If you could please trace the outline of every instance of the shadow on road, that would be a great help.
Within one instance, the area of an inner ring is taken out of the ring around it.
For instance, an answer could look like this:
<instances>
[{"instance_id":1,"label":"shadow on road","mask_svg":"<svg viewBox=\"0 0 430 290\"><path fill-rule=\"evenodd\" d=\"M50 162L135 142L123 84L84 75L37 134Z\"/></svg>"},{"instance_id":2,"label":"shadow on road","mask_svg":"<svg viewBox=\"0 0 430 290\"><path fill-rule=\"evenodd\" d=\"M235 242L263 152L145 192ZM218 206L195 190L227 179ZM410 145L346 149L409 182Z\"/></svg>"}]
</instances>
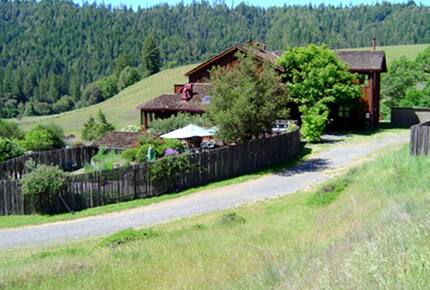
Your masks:
<instances>
[{"instance_id":1,"label":"shadow on road","mask_svg":"<svg viewBox=\"0 0 430 290\"><path fill-rule=\"evenodd\" d=\"M320 171L328 168L328 162L326 159L318 158L314 158L308 160L293 167L288 169L278 171L274 174L281 176L290 176L296 174L307 172L311 172Z\"/></svg>"}]
</instances>

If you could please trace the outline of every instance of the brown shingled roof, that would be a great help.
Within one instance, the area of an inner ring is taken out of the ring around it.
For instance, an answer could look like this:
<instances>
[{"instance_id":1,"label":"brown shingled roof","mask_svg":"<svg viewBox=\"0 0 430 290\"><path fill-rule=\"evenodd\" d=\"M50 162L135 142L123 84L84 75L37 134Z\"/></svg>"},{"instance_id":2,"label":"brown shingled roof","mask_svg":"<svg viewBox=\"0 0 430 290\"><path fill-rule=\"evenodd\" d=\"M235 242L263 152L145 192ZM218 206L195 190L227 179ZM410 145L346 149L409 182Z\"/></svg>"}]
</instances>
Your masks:
<instances>
[{"instance_id":1,"label":"brown shingled roof","mask_svg":"<svg viewBox=\"0 0 430 290\"><path fill-rule=\"evenodd\" d=\"M202 98L208 95L212 84L206 83L194 83L193 86L193 94L192 98L188 101L181 100L181 94L163 94L145 103L138 106L137 108L146 111L165 111L186 112L201 113L205 111L205 106L202 102Z\"/></svg>"},{"instance_id":2,"label":"brown shingled roof","mask_svg":"<svg viewBox=\"0 0 430 290\"><path fill-rule=\"evenodd\" d=\"M385 53L382 51L359 51L353 50L351 51L337 51L336 53L338 57L348 65L350 71L357 72L369 71L380 72L386 72L387 70L385 57Z\"/></svg>"},{"instance_id":3,"label":"brown shingled roof","mask_svg":"<svg viewBox=\"0 0 430 290\"><path fill-rule=\"evenodd\" d=\"M240 51L244 53L247 53L251 51L255 53L256 58L266 63L274 66L278 70L282 72L284 71L284 68L278 64L279 56L276 52L272 51L266 49L265 45L261 43L253 42L257 44L257 47L252 44L253 43L239 44L231 47L212 57L186 73L185 75L188 76L201 69L207 66L209 66L215 61L220 58L224 57L226 55Z\"/></svg>"},{"instance_id":4,"label":"brown shingled roof","mask_svg":"<svg viewBox=\"0 0 430 290\"><path fill-rule=\"evenodd\" d=\"M137 147L139 144L139 138L142 134L138 132L130 132L114 131L109 133L102 138L93 143L96 146L103 146L110 149L123 149Z\"/></svg>"}]
</instances>

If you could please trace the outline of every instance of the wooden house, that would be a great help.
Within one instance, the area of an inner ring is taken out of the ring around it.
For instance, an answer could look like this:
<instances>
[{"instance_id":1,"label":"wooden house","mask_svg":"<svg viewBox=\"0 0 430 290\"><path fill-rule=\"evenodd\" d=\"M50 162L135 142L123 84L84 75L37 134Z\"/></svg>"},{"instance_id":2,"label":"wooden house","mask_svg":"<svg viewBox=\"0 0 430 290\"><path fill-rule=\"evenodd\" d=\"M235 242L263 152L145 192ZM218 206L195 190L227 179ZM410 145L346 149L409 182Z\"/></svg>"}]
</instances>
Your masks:
<instances>
[{"instance_id":1,"label":"wooden house","mask_svg":"<svg viewBox=\"0 0 430 290\"><path fill-rule=\"evenodd\" d=\"M150 121L156 118L166 118L181 112L185 112L193 114L200 114L204 112L206 106L210 101L210 72L215 66L232 67L238 63L237 55L238 51L245 54L252 52L257 60L270 65L282 75L284 68L278 62L282 52L268 50L264 44L256 42L252 42L244 44L239 44L225 50L202 63L186 73L188 80L187 84L174 85L174 94L164 94L148 102L138 106L141 114L141 124L146 130ZM384 51L373 50L366 51L337 51L337 56L348 65L350 71L360 76L358 80L363 86L363 95L360 101L355 104L332 105L330 118L332 127L355 126L367 124L372 127L377 125L379 121L380 83L380 74L387 71ZM298 111L294 104L287 104L291 107L292 119L299 119Z\"/></svg>"}]
</instances>

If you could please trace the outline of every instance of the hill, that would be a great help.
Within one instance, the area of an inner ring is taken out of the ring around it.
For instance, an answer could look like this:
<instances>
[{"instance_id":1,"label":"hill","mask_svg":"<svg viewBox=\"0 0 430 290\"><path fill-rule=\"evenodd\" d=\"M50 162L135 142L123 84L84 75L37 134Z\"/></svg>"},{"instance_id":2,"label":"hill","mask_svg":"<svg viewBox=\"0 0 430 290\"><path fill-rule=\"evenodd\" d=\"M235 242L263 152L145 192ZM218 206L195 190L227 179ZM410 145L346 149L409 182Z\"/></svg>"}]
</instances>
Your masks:
<instances>
[{"instance_id":1,"label":"hill","mask_svg":"<svg viewBox=\"0 0 430 290\"><path fill-rule=\"evenodd\" d=\"M20 127L26 130L38 124L44 124L53 122L58 125L64 128L66 134L70 134L79 135L83 125L90 115L95 116L100 108L107 116L109 120L113 122L117 129L121 129L131 124L139 124L139 113L136 106L149 100L163 93L172 91L174 83L183 83L187 80L184 75L186 71L190 70L195 65L189 65L180 67L173 69L168 69L142 80L120 92L120 93L108 100L98 104L64 113L50 116L26 117L18 121Z\"/></svg>"},{"instance_id":2,"label":"hill","mask_svg":"<svg viewBox=\"0 0 430 290\"><path fill-rule=\"evenodd\" d=\"M138 67L143 74L141 58L144 39L152 34L159 49L163 67L167 68L201 61L209 56L238 42L245 42L253 39L265 42L273 50L313 43L323 43L332 48L369 46L372 36L376 36L380 45L429 43L430 39L429 21L430 7L425 5L416 5L412 0L405 4L384 3L373 5L342 6L322 5L290 6L263 8L242 3L232 7L223 1L193 1L189 4L179 3L175 5L162 4L147 8L133 10L124 6L118 7L102 4L75 4L72 0L10 1L0 1L1 32L0 37L0 117L32 116L63 112L100 101L87 101L85 90L90 83L112 74L119 75L125 66Z\"/></svg>"},{"instance_id":3,"label":"hill","mask_svg":"<svg viewBox=\"0 0 430 290\"><path fill-rule=\"evenodd\" d=\"M83 125L90 115L95 115L99 109L106 113L108 118L115 124L117 129L123 128L131 124L139 124L139 112L134 108L138 105L165 92L171 92L174 83L182 83L186 81L184 73L196 65L189 65L171 69L164 70L139 82L124 90L112 98L104 102L88 107L56 115L35 117L25 117L17 121L22 128L26 130L38 124L54 122L64 128L66 134L70 134L79 135ZM410 58L415 58L417 54L425 49L429 45L425 44L418 45L390 46L381 46L377 48L386 51L388 64L402 56ZM364 50L369 48L360 48Z\"/></svg>"}]
</instances>

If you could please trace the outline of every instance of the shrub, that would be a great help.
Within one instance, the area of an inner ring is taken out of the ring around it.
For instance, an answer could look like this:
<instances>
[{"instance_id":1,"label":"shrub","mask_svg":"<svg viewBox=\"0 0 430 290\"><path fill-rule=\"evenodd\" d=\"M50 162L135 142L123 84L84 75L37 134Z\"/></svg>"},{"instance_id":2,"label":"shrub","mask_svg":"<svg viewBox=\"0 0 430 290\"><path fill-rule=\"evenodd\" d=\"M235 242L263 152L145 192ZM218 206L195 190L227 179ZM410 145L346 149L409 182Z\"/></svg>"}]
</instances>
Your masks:
<instances>
[{"instance_id":1,"label":"shrub","mask_svg":"<svg viewBox=\"0 0 430 290\"><path fill-rule=\"evenodd\" d=\"M23 148L17 143L9 139L0 137L0 162L17 157L23 154L24 152Z\"/></svg>"},{"instance_id":2,"label":"shrub","mask_svg":"<svg viewBox=\"0 0 430 290\"><path fill-rule=\"evenodd\" d=\"M103 101L103 95L98 83L94 82L89 84L88 84L86 88L84 89L80 103L80 106L83 107L98 103L102 101Z\"/></svg>"},{"instance_id":3,"label":"shrub","mask_svg":"<svg viewBox=\"0 0 430 290\"><path fill-rule=\"evenodd\" d=\"M52 134L46 130L40 129L35 129L28 131L25 135L24 139L21 143L25 150L32 151L40 151L49 150L53 148L54 146L54 142Z\"/></svg>"},{"instance_id":4,"label":"shrub","mask_svg":"<svg viewBox=\"0 0 430 290\"><path fill-rule=\"evenodd\" d=\"M35 169L28 173L24 175L20 181L23 195L30 195L36 197L36 202L35 207L37 212L44 212L50 208L51 202L53 202L64 187L66 183L66 177L64 172L56 166L38 165Z\"/></svg>"},{"instance_id":5,"label":"shrub","mask_svg":"<svg viewBox=\"0 0 430 290\"><path fill-rule=\"evenodd\" d=\"M137 158L137 152L138 148L130 148L123 151L122 150L121 157L131 162L135 162Z\"/></svg>"},{"instance_id":6,"label":"shrub","mask_svg":"<svg viewBox=\"0 0 430 290\"><path fill-rule=\"evenodd\" d=\"M73 97L67 95L62 97L59 100L52 105L53 110L55 113L59 113L69 111L73 109L75 105Z\"/></svg>"},{"instance_id":7,"label":"shrub","mask_svg":"<svg viewBox=\"0 0 430 290\"><path fill-rule=\"evenodd\" d=\"M117 87L118 78L114 75L109 75L111 76L104 77L97 81L98 86L100 89L103 99L105 100L112 97L113 96L118 92Z\"/></svg>"},{"instance_id":8,"label":"shrub","mask_svg":"<svg viewBox=\"0 0 430 290\"><path fill-rule=\"evenodd\" d=\"M24 132L19 128L17 124L12 122L6 121L0 119L0 137L12 139L22 139L24 136Z\"/></svg>"},{"instance_id":9,"label":"shrub","mask_svg":"<svg viewBox=\"0 0 430 290\"><path fill-rule=\"evenodd\" d=\"M159 160L155 161L151 163L150 170L151 180L155 186L162 186L166 180L172 180L171 184L174 185L178 184L180 176L182 175L192 168L192 165L189 158L189 155L184 154L180 155L167 156Z\"/></svg>"},{"instance_id":10,"label":"shrub","mask_svg":"<svg viewBox=\"0 0 430 290\"><path fill-rule=\"evenodd\" d=\"M118 80L118 90L121 90L135 83L140 80L140 76L137 70L134 68L128 66L124 68L121 73Z\"/></svg>"},{"instance_id":11,"label":"shrub","mask_svg":"<svg viewBox=\"0 0 430 290\"><path fill-rule=\"evenodd\" d=\"M57 149L61 148L65 146L65 142L64 140L65 138L63 129L59 126L53 123L49 123L51 124L39 125L34 128L37 130L44 130L50 133L52 137L53 145L53 149Z\"/></svg>"}]
</instances>

